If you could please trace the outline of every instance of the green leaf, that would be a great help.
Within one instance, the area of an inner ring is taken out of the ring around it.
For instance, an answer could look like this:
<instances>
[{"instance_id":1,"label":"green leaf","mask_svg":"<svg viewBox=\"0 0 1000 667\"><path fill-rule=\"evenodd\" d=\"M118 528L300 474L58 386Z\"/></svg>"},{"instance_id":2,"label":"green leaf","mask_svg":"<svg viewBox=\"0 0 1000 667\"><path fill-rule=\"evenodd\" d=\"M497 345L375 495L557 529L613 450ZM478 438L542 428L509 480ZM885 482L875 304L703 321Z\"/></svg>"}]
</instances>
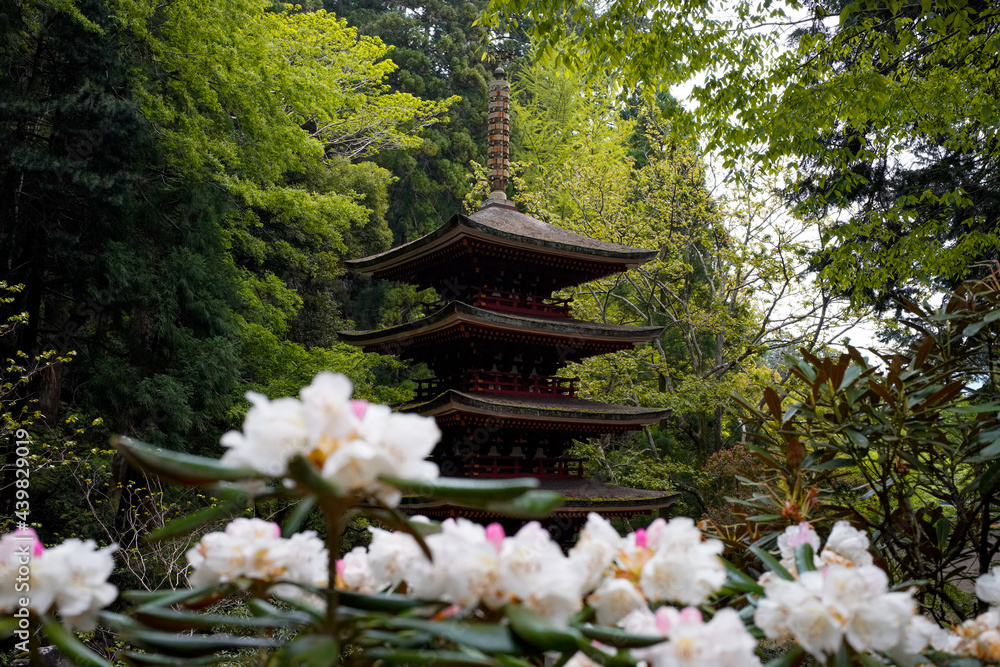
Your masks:
<instances>
[{"instance_id":1,"label":"green leaf","mask_svg":"<svg viewBox=\"0 0 1000 667\"><path fill-rule=\"evenodd\" d=\"M393 477L383 476L380 480L394 486L404 493L418 494L422 497L444 500L475 507L491 502L511 500L533 489L537 489L540 483L538 479L530 478L485 480L464 478L440 478L433 483L407 480Z\"/></svg>"},{"instance_id":2,"label":"green leaf","mask_svg":"<svg viewBox=\"0 0 1000 667\"><path fill-rule=\"evenodd\" d=\"M532 490L512 500L486 503L483 508L507 516L521 518L545 518L564 503L565 499L562 495L554 491L538 490Z\"/></svg>"},{"instance_id":3,"label":"green leaf","mask_svg":"<svg viewBox=\"0 0 1000 667\"><path fill-rule=\"evenodd\" d=\"M795 561L797 572L815 571L814 556L813 547L809 544L802 544L795 548Z\"/></svg>"},{"instance_id":4,"label":"green leaf","mask_svg":"<svg viewBox=\"0 0 1000 667\"><path fill-rule=\"evenodd\" d=\"M434 665L459 667L465 665L492 667L496 667L502 664L495 660L455 651L443 651L412 649L373 648L364 652L364 657L382 661L390 665Z\"/></svg>"},{"instance_id":5,"label":"green leaf","mask_svg":"<svg viewBox=\"0 0 1000 667\"><path fill-rule=\"evenodd\" d=\"M338 590L338 597L339 603L345 606L366 611L387 612L393 613L435 604L443 604L438 602L415 599L406 595L394 594L383 594L373 595L344 590Z\"/></svg>"},{"instance_id":6,"label":"green leaf","mask_svg":"<svg viewBox=\"0 0 1000 667\"><path fill-rule=\"evenodd\" d=\"M336 657L340 655L340 646L335 638L323 635L306 635L296 639L285 646L274 655L279 667L300 667L304 665L311 667L325 667L336 663Z\"/></svg>"},{"instance_id":7,"label":"green leaf","mask_svg":"<svg viewBox=\"0 0 1000 667\"><path fill-rule=\"evenodd\" d=\"M186 516L172 521L149 534L145 539L146 543L151 543L188 535L198 528L217 520L230 516L244 508L244 504L232 502L225 502L220 504L205 508Z\"/></svg>"},{"instance_id":8,"label":"green leaf","mask_svg":"<svg viewBox=\"0 0 1000 667\"><path fill-rule=\"evenodd\" d=\"M633 635L620 629L587 624L578 627L581 633L589 639L598 641L603 644L619 648L639 648L651 646L666 641L664 636L653 636Z\"/></svg>"},{"instance_id":9,"label":"green leaf","mask_svg":"<svg viewBox=\"0 0 1000 667\"><path fill-rule=\"evenodd\" d=\"M738 569L731 563L724 559L721 559L727 571L728 579L728 586L744 592L762 595L764 591L763 587L750 577Z\"/></svg>"},{"instance_id":10,"label":"green leaf","mask_svg":"<svg viewBox=\"0 0 1000 667\"><path fill-rule=\"evenodd\" d=\"M76 665L80 667L112 667L110 663L94 653L88 648L72 633L55 620L45 619L43 623L43 629L46 635L58 649Z\"/></svg>"},{"instance_id":11,"label":"green leaf","mask_svg":"<svg viewBox=\"0 0 1000 667\"><path fill-rule=\"evenodd\" d=\"M301 620L283 616L256 616L244 617L221 614L209 614L197 612L180 611L149 606L137 608L133 616L148 627L171 632L179 632L195 629L207 629L226 626L261 628L287 627L301 624Z\"/></svg>"},{"instance_id":12,"label":"green leaf","mask_svg":"<svg viewBox=\"0 0 1000 667\"><path fill-rule=\"evenodd\" d=\"M310 614L305 613L295 610L288 610L280 609L274 605L259 598L250 598L246 603L252 614L259 617L283 617L290 622L305 625L312 623L314 619Z\"/></svg>"},{"instance_id":13,"label":"green leaf","mask_svg":"<svg viewBox=\"0 0 1000 667\"><path fill-rule=\"evenodd\" d=\"M386 620L385 626L390 628L419 630L487 653L501 653L513 655L526 655L525 646L517 640L509 628L494 624L463 621L432 621L423 619L401 617Z\"/></svg>"},{"instance_id":14,"label":"green leaf","mask_svg":"<svg viewBox=\"0 0 1000 667\"><path fill-rule=\"evenodd\" d=\"M793 646L790 650L783 655L768 662L766 667L790 667L797 664L804 656L804 649L799 646Z\"/></svg>"},{"instance_id":15,"label":"green leaf","mask_svg":"<svg viewBox=\"0 0 1000 667\"><path fill-rule=\"evenodd\" d=\"M514 604L504 605L503 612L515 633L528 643L544 651L553 650L563 652L576 651L580 642L586 641L580 631L571 627L562 627L555 625L539 613Z\"/></svg>"},{"instance_id":16,"label":"green leaf","mask_svg":"<svg viewBox=\"0 0 1000 667\"><path fill-rule=\"evenodd\" d=\"M324 478L314 464L301 455L297 455L288 462L288 474L300 485L319 497L342 497L345 495L333 484Z\"/></svg>"},{"instance_id":17,"label":"green leaf","mask_svg":"<svg viewBox=\"0 0 1000 667\"><path fill-rule=\"evenodd\" d=\"M748 549L763 562L768 569L774 572L779 576L787 580L792 580L795 578L767 551L756 546L752 546Z\"/></svg>"},{"instance_id":18,"label":"green leaf","mask_svg":"<svg viewBox=\"0 0 1000 667\"><path fill-rule=\"evenodd\" d=\"M194 657L216 653L222 650L256 648L271 648L283 645L282 640L260 637L242 637L223 635L182 635L150 631L129 632L126 637L138 646L175 656Z\"/></svg>"},{"instance_id":19,"label":"green leaf","mask_svg":"<svg viewBox=\"0 0 1000 667\"><path fill-rule=\"evenodd\" d=\"M282 537L289 538L300 529L304 522L315 506L316 500L311 496L307 496L297 503L292 509L282 526Z\"/></svg>"},{"instance_id":20,"label":"green leaf","mask_svg":"<svg viewBox=\"0 0 1000 667\"><path fill-rule=\"evenodd\" d=\"M0 619L0 639L11 635L18 627L18 619L11 616L5 616Z\"/></svg>"},{"instance_id":21,"label":"green leaf","mask_svg":"<svg viewBox=\"0 0 1000 667\"><path fill-rule=\"evenodd\" d=\"M182 657L184 658L147 653L139 653L127 651L122 655L127 663L132 665L156 667L160 666L169 667L197 667L207 665L213 665L231 661L231 656Z\"/></svg>"},{"instance_id":22,"label":"green leaf","mask_svg":"<svg viewBox=\"0 0 1000 667\"><path fill-rule=\"evenodd\" d=\"M237 481L263 477L260 473L248 468L238 468L222 464L218 460L154 447L128 437L116 437L111 440L112 446L125 456L127 460L141 470L162 479L166 479L186 486L195 486L224 481Z\"/></svg>"},{"instance_id":23,"label":"green leaf","mask_svg":"<svg viewBox=\"0 0 1000 667\"><path fill-rule=\"evenodd\" d=\"M136 590L124 591L119 596L126 600L141 605L147 605L170 606L174 604L198 602L219 594L224 594L234 587L229 583L221 583L191 589L144 591L146 590Z\"/></svg>"}]
</instances>

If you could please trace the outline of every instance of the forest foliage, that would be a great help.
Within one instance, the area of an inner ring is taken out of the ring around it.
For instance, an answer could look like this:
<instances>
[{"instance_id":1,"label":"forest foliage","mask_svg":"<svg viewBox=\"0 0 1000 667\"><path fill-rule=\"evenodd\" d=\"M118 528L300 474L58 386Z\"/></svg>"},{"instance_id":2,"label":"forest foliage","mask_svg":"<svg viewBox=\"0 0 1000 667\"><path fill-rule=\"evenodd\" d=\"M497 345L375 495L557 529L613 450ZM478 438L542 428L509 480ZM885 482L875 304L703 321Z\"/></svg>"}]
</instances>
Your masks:
<instances>
[{"instance_id":1,"label":"forest foliage","mask_svg":"<svg viewBox=\"0 0 1000 667\"><path fill-rule=\"evenodd\" d=\"M405 400L424 370L400 359L365 354L337 340L338 329L386 326L421 317L436 295L346 276L341 263L423 235L484 196L485 91L493 64L504 64L512 80L514 196L523 212L582 234L659 253L643 267L568 290L576 318L665 328L653 344L572 365L589 399L670 409L669 420L632 435L577 443L590 475L624 485L686 492L676 511L706 517L731 546L747 547L802 519L821 525L841 516L867 528L893 582L926 580L920 600L938 619L963 619L973 611L953 582L987 570L1000 543L992 533L997 474L996 380L998 210L997 7L953 0L733 4L725 14L709 1L612 0L601 8L581 0L410 1L327 0L294 7L255 0L13 0L0 7L0 273L1 436L25 427L37 443L33 518L46 538L75 536L120 542L128 583L147 588L180 582L182 545L145 545L140 537L193 507L232 508L227 500L153 484L106 445L111 433L209 457L219 452L219 435L242 419L247 389L272 397L292 395L322 370L344 373L362 399L391 404ZM886 323L896 346L876 360L865 350L834 351L839 338L871 310L898 315ZM694 78L689 101L669 94ZM282 501L269 499L258 511L284 512ZM3 495L4 521L13 514L13 498ZM924 301L945 296L940 310Z\"/></svg>"}]
</instances>

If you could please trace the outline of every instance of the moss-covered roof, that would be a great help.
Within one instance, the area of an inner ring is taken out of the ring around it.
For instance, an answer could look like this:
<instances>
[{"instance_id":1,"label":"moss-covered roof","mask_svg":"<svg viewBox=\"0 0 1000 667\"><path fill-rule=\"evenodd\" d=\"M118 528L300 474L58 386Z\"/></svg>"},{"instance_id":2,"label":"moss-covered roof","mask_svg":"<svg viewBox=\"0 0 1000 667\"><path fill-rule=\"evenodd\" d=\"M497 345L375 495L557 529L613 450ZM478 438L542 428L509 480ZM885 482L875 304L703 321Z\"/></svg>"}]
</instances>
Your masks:
<instances>
[{"instance_id":1,"label":"moss-covered roof","mask_svg":"<svg viewBox=\"0 0 1000 667\"><path fill-rule=\"evenodd\" d=\"M621 270L640 265L654 258L658 251L630 247L591 238L541 221L505 206L488 206L469 216L456 215L443 225L429 234L381 253L345 262L348 268L357 272L371 274L413 262L452 243L460 243L463 236L493 241L500 245L536 248L584 259L588 258L622 265Z\"/></svg>"},{"instance_id":2,"label":"moss-covered roof","mask_svg":"<svg viewBox=\"0 0 1000 667\"><path fill-rule=\"evenodd\" d=\"M573 397L524 394L507 394L483 392L463 392L449 389L427 402L406 404L399 410L438 417L456 413L488 415L494 417L538 421L580 423L592 422L637 427L656 423L667 417L671 411L657 408L609 404Z\"/></svg>"},{"instance_id":3,"label":"moss-covered roof","mask_svg":"<svg viewBox=\"0 0 1000 667\"><path fill-rule=\"evenodd\" d=\"M354 331L338 331L341 340L356 345L369 345L390 343L457 326L464 323L480 325L490 329L505 329L522 331L548 337L569 337L575 341L592 340L621 340L630 344L650 341L659 336L664 327L634 326L604 324L564 317L527 316L496 311L471 305L456 301L452 301L434 313L415 321L378 330Z\"/></svg>"}]
</instances>

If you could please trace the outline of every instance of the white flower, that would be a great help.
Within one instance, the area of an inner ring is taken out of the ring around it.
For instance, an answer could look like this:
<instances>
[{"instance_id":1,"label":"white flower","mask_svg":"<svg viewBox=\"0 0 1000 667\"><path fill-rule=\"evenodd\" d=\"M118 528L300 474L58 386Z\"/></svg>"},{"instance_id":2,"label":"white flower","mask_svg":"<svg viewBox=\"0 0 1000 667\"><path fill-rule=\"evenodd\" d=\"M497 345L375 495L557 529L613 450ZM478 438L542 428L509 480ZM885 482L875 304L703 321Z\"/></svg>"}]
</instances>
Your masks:
<instances>
[{"instance_id":1,"label":"white flower","mask_svg":"<svg viewBox=\"0 0 1000 667\"><path fill-rule=\"evenodd\" d=\"M585 575L584 591L591 591L598 587L605 573L623 547L622 538L606 519L595 513L590 513L576 543L569 551L569 557L573 567L580 569Z\"/></svg>"},{"instance_id":2,"label":"white flower","mask_svg":"<svg viewBox=\"0 0 1000 667\"><path fill-rule=\"evenodd\" d=\"M381 588L380 582L373 573L369 564L365 547L358 546L351 551L336 563L338 582L346 589L368 594L378 592Z\"/></svg>"},{"instance_id":3,"label":"white flower","mask_svg":"<svg viewBox=\"0 0 1000 667\"><path fill-rule=\"evenodd\" d=\"M465 519L448 520L442 523L442 532L426 538L432 550L436 566L445 571L445 594L441 599L468 608L477 606L481 600L496 590L499 578L499 559L495 544L487 538L486 528Z\"/></svg>"},{"instance_id":4,"label":"white flower","mask_svg":"<svg viewBox=\"0 0 1000 667\"><path fill-rule=\"evenodd\" d=\"M45 549L35 532L28 529L4 535L0 542L0 612L10 612L20 606L20 598L27 597L29 610L40 615L56 608L70 628L85 631L92 630L96 624L97 613L117 597L117 588L107 581L114 569L113 553L117 548L117 544L98 549L93 540L70 539L55 547ZM30 594L15 588L16 583L27 583L30 587Z\"/></svg>"},{"instance_id":5,"label":"white flower","mask_svg":"<svg viewBox=\"0 0 1000 667\"><path fill-rule=\"evenodd\" d=\"M505 601L519 601L525 606L541 613L557 624L565 624L571 615L582 608L584 573L573 566L569 558L565 556L546 530L537 522L529 522L522 527L515 536L506 538L500 553L498 587L502 593L499 600L490 600L491 606L498 606Z\"/></svg>"},{"instance_id":6,"label":"white flower","mask_svg":"<svg viewBox=\"0 0 1000 667\"><path fill-rule=\"evenodd\" d=\"M723 545L718 539L703 540L701 533L689 517L676 517L660 530L655 543L650 542L649 546L655 551L642 567L639 584L644 595L651 601L668 600L690 605L700 605L710 595L724 585L726 578L725 568L719 556L723 550Z\"/></svg>"},{"instance_id":7,"label":"white flower","mask_svg":"<svg viewBox=\"0 0 1000 667\"><path fill-rule=\"evenodd\" d=\"M823 580L820 572L806 572L801 574L799 580L787 581L767 572L759 581L765 591L765 596L759 602L754 616L755 622L768 638L779 641L794 639L808 651L821 659L824 653L834 651L840 644L843 634L843 628L822 599Z\"/></svg>"},{"instance_id":8,"label":"white flower","mask_svg":"<svg viewBox=\"0 0 1000 667\"><path fill-rule=\"evenodd\" d=\"M193 569L188 582L193 586L209 585L245 578L272 583L287 582L319 586L327 585L327 571L328 553L322 542L313 531L307 531L286 539L282 538L277 524L259 519L236 518L223 531L206 534L187 554L188 563ZM291 595L300 588L289 586L282 586L271 591L283 595Z\"/></svg>"},{"instance_id":9,"label":"white flower","mask_svg":"<svg viewBox=\"0 0 1000 667\"><path fill-rule=\"evenodd\" d=\"M393 590L402 583L409 572L413 570L415 561L424 557L421 548L412 536L403 532L392 532L373 527L369 527L372 537L368 550L368 561L374 575L378 580Z\"/></svg>"},{"instance_id":10,"label":"white flower","mask_svg":"<svg viewBox=\"0 0 1000 667\"><path fill-rule=\"evenodd\" d=\"M838 521L834 526L824 546L823 552L819 555L825 563L837 563L859 565L859 566L872 565L873 559L868 551L869 541L866 535L861 531L854 528L846 521ZM847 563L842 562L845 558Z\"/></svg>"},{"instance_id":11,"label":"white flower","mask_svg":"<svg viewBox=\"0 0 1000 667\"><path fill-rule=\"evenodd\" d=\"M395 475L408 480L431 481L436 480L439 474L438 467L426 459L440 439L441 433L434 419L412 414L392 413L388 419L380 442L395 465Z\"/></svg>"},{"instance_id":12,"label":"white flower","mask_svg":"<svg viewBox=\"0 0 1000 667\"><path fill-rule=\"evenodd\" d=\"M861 652L893 650L905 643L916 608L911 592L888 592L888 578L883 571L872 565L861 566L833 564L820 571L801 572L796 580L786 581L770 573L759 578L766 594L758 604L754 620L768 638L779 640L793 639L819 659L836 651L845 637L852 647Z\"/></svg>"},{"instance_id":13,"label":"white flower","mask_svg":"<svg viewBox=\"0 0 1000 667\"><path fill-rule=\"evenodd\" d=\"M904 629L902 640L896 649L903 655L912 655L920 653L929 645L934 645L937 640L951 633L923 616L914 615Z\"/></svg>"},{"instance_id":14,"label":"white flower","mask_svg":"<svg viewBox=\"0 0 1000 667\"><path fill-rule=\"evenodd\" d=\"M812 548L816 558L820 550L820 539L818 534L813 530L808 522L803 521L796 525L787 527L785 531L778 537L777 542L781 558L781 565L790 571L795 571L795 553L797 548L804 544L809 544Z\"/></svg>"},{"instance_id":15,"label":"white flower","mask_svg":"<svg viewBox=\"0 0 1000 667\"><path fill-rule=\"evenodd\" d=\"M247 467L270 476L278 477L286 474L288 461L297 454L308 454L308 442L303 405L295 398L282 398L272 401L260 394L249 392L245 395L253 405L246 415L243 425L243 431L229 431L220 438L221 444L228 448L221 460L225 464L237 467Z\"/></svg>"},{"instance_id":16,"label":"white flower","mask_svg":"<svg viewBox=\"0 0 1000 667\"><path fill-rule=\"evenodd\" d=\"M701 614L697 609L687 608L680 611L671 607L661 607L654 616L657 634L662 634L669 641L632 652L637 656L648 660L652 667L699 667L705 665L716 667L756 667L761 664L755 654L756 642L747 632L737 613L731 609L722 609L707 623L703 622Z\"/></svg>"},{"instance_id":17,"label":"white flower","mask_svg":"<svg viewBox=\"0 0 1000 667\"><path fill-rule=\"evenodd\" d=\"M594 593L587 597L588 604L595 609L597 622L602 625L613 625L636 609L645 608L646 600L631 581L621 578L609 578L604 580Z\"/></svg>"},{"instance_id":18,"label":"white flower","mask_svg":"<svg viewBox=\"0 0 1000 667\"><path fill-rule=\"evenodd\" d=\"M428 536L426 542L433 556L432 562L420 550L416 553L398 537L380 536L378 545L372 545L385 569L396 567L402 570L408 594L418 598L442 600L468 608L477 606L484 597L491 599L501 597L496 588L498 579L498 554L495 546L487 537L485 528L466 519L446 519L441 525L441 532ZM402 543L410 552L397 561L390 556L389 550ZM382 576L391 577L386 571Z\"/></svg>"},{"instance_id":19,"label":"white flower","mask_svg":"<svg viewBox=\"0 0 1000 667\"><path fill-rule=\"evenodd\" d=\"M433 418L393 413L388 407L351 399L352 384L345 376L322 371L300 393L301 399L283 398L271 401L264 396L251 392L246 395L253 405L245 419L242 432L230 431L220 441L227 449L221 460L226 464L247 467L274 477L287 476L289 460L301 455L318 467L323 475L344 495L358 493L374 495L385 504L395 506L402 496L397 489L378 480L383 476L394 476L416 481L432 481L438 477L438 466L426 459L440 438L440 432Z\"/></svg>"},{"instance_id":20,"label":"white flower","mask_svg":"<svg viewBox=\"0 0 1000 667\"><path fill-rule=\"evenodd\" d=\"M1000 576L998 576L996 569L991 569L989 573L980 576L976 581L975 590L977 597L984 602L992 606L1000 606Z\"/></svg>"},{"instance_id":21,"label":"white flower","mask_svg":"<svg viewBox=\"0 0 1000 667\"><path fill-rule=\"evenodd\" d=\"M352 401L351 396L353 389L352 383L346 376L329 372L321 372L316 375L311 384L300 391L303 409L303 417L307 432L310 451L319 451L326 454L337 447L340 441L351 438L358 428L363 408L367 405L362 401Z\"/></svg>"},{"instance_id":22,"label":"white flower","mask_svg":"<svg viewBox=\"0 0 1000 667\"><path fill-rule=\"evenodd\" d=\"M98 550L93 540L68 539L61 544L46 550L33 565L32 582L32 596L37 595L39 588L48 589L48 594L53 596L55 606L70 627L84 631L94 630L98 612L117 598L117 588L107 581L114 569L114 560L112 554L118 548L115 544Z\"/></svg>"}]
</instances>

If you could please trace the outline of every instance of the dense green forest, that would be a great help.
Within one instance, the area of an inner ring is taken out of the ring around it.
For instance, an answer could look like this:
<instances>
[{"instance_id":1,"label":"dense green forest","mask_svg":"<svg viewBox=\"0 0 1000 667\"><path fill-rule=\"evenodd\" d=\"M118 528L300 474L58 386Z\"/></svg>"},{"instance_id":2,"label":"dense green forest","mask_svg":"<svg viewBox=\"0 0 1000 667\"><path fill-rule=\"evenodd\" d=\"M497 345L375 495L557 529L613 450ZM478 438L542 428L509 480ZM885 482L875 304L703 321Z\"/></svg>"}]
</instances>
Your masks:
<instances>
[{"instance_id":1,"label":"dense green forest","mask_svg":"<svg viewBox=\"0 0 1000 667\"><path fill-rule=\"evenodd\" d=\"M630 435L576 443L592 477L628 486L682 492L673 512L723 523L744 521L726 496L751 496L749 477L774 488L803 490L771 459L750 456L747 444L762 441L802 464L780 409L808 392L827 356L841 353L859 321L880 329L886 363L898 379L907 347L951 326L932 315L937 303L969 280L995 278L1000 257L997 10L983 2L812 3L805 18L737 3L748 23L784 22L790 30L779 39L751 29L731 30L702 3L685 16L641 0L615 0L602 14L586 2L325 0L294 6L251 0L13 0L0 6L0 287L0 429L6 462L0 488L13 488L14 432L23 427L33 438L32 523L45 538L85 537L122 543L131 583L151 587L183 577L169 546L139 547L139 537L205 497L153 486L106 445L113 433L181 451L217 455L220 435L242 422L248 390L274 397L293 395L322 369L345 373L361 398L390 405L407 399L426 370L403 360L361 352L337 340L337 330L383 327L419 318L437 297L404 285L378 284L346 273L342 263L417 238L459 212L475 210L485 195L486 93L493 66L504 65L512 82L512 196L530 216L592 237L658 251L656 259L636 270L566 290L581 320L666 327L661 338L634 350L594 358L568 369L591 399L670 409L666 422ZM962 364L974 402L997 399L995 320L970 320ZM802 441L837 440L817 424L827 409L866 412L854 395L816 410ZM812 483L832 494L855 484L817 471ZM946 374L953 350L915 356ZM934 432L945 443L992 430L985 422L970 432ZM678 99L669 91L698 73L691 99ZM988 518L993 488L967 503ZM2 521L11 521L15 497L3 492ZM906 386L921 400L938 388Z\"/></svg>"}]
</instances>

